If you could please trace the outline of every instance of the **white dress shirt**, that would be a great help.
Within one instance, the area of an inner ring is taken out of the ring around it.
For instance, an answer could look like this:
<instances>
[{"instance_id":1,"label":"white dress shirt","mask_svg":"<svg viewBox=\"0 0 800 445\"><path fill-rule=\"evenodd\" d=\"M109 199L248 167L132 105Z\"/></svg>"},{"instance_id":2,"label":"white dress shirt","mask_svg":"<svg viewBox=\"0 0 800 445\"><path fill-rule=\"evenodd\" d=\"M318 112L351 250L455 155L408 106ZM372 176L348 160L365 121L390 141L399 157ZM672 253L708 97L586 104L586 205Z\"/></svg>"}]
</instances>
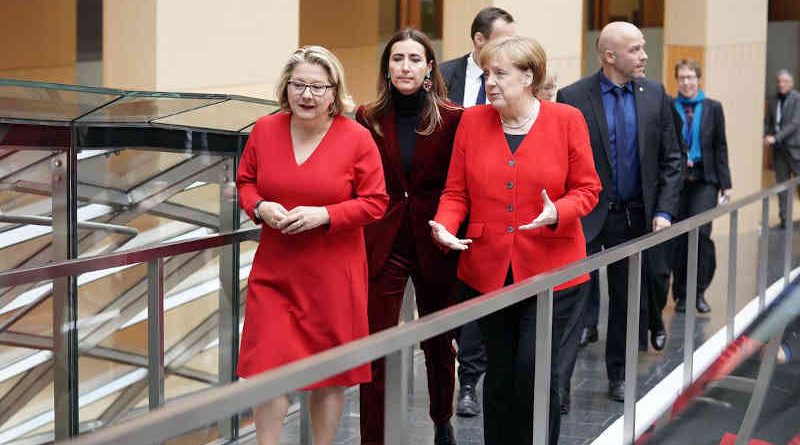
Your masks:
<instances>
[{"instance_id":1,"label":"white dress shirt","mask_svg":"<svg viewBox=\"0 0 800 445\"><path fill-rule=\"evenodd\" d=\"M463 106L468 107L476 105L476 101L481 84L481 77L483 73L483 70L474 60L472 53L467 60ZM488 104L488 99L484 102Z\"/></svg>"}]
</instances>

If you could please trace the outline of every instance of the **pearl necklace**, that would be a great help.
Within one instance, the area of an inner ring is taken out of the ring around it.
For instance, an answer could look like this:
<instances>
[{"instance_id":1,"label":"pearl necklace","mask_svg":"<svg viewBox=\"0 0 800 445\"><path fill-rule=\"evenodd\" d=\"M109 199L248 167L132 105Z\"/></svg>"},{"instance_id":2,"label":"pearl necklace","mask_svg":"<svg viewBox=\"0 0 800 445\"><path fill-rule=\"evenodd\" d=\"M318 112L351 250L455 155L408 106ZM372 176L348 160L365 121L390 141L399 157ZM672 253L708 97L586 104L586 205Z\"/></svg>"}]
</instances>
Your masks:
<instances>
[{"instance_id":1,"label":"pearl necklace","mask_svg":"<svg viewBox=\"0 0 800 445\"><path fill-rule=\"evenodd\" d=\"M532 108L534 108L530 115L522 121L522 123L515 125L510 124L504 121L501 116L500 120L502 125L506 128L512 130L518 130L524 128L533 121L532 120L538 115L540 104L537 100Z\"/></svg>"}]
</instances>

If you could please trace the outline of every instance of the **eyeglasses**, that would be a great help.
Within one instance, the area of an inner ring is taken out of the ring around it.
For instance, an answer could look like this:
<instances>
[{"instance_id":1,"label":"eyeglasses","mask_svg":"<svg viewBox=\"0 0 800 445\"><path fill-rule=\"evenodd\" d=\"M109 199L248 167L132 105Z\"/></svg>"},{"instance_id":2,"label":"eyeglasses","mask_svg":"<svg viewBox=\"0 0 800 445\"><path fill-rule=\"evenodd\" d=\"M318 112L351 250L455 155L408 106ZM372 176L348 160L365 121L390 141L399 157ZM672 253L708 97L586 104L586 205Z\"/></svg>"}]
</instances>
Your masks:
<instances>
[{"instance_id":1,"label":"eyeglasses","mask_svg":"<svg viewBox=\"0 0 800 445\"><path fill-rule=\"evenodd\" d=\"M309 89L312 95L318 97L322 96L326 93L327 89L336 86L329 84L309 84L302 82L294 80L289 80L288 85L291 91L296 94L300 95L304 94L307 88Z\"/></svg>"},{"instance_id":2,"label":"eyeglasses","mask_svg":"<svg viewBox=\"0 0 800 445\"><path fill-rule=\"evenodd\" d=\"M677 76L677 80L679 83L685 81L689 81L694 80L698 78L697 75L693 74L689 75L681 76Z\"/></svg>"}]
</instances>

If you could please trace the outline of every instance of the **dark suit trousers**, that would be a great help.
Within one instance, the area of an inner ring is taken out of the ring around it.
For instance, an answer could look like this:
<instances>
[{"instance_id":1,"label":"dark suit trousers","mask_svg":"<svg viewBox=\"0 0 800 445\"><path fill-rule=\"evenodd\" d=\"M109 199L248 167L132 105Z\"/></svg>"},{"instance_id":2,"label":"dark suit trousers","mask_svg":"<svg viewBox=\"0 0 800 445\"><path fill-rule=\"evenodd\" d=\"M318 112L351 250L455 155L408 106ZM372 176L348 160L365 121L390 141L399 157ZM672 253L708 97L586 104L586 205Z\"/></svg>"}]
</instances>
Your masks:
<instances>
[{"instance_id":1,"label":"dark suit trousers","mask_svg":"<svg viewBox=\"0 0 800 445\"><path fill-rule=\"evenodd\" d=\"M458 346L457 359L459 364L458 371L458 375L460 386L468 385L474 387L476 386L479 379L486 371L487 361L486 352L482 335L477 321L475 321L461 326L456 337ZM462 300L467 300L470 294L462 289Z\"/></svg>"},{"instance_id":2,"label":"dark suit trousers","mask_svg":"<svg viewBox=\"0 0 800 445\"><path fill-rule=\"evenodd\" d=\"M609 308L605 357L608 380L624 380L625 354L625 346L627 326L627 306L628 260L622 260L608 266ZM588 254L593 254L601 251L603 247L608 248L644 235L648 230L643 208L639 207L618 211L609 211L602 230L598 236L587 245ZM641 293L636 297L640 298L639 343L646 343L649 320L648 315L648 290L647 279L648 255L644 254L643 259ZM586 310L583 317L592 317ZM570 358L573 362L569 375L574 367L574 358ZM597 281L597 274L593 274L593 281Z\"/></svg>"},{"instance_id":3,"label":"dark suit trousers","mask_svg":"<svg viewBox=\"0 0 800 445\"><path fill-rule=\"evenodd\" d=\"M504 309L482 319L479 324L486 344L488 362L484 384L484 441L485 445L531 444L533 435L533 408L536 331L536 299L533 298ZM560 341L564 332L570 329L569 323L577 323L578 318L573 314L578 311L585 297L586 284L554 292L553 314L551 378L549 416L549 443L556 444L560 433L560 408L558 372ZM479 292L468 288L468 297L478 296ZM505 285L513 283L510 271Z\"/></svg>"},{"instance_id":4,"label":"dark suit trousers","mask_svg":"<svg viewBox=\"0 0 800 445\"><path fill-rule=\"evenodd\" d=\"M678 218L682 220L716 207L717 203L718 185L700 180L685 182L681 195ZM697 294L702 295L711 283L716 267L715 245L711 238L712 226L710 223L699 227L697 283ZM685 234L676 239L676 245L673 271L674 275L673 286L673 298L678 299L685 299L686 293L688 250L688 235Z\"/></svg>"},{"instance_id":5,"label":"dark suit trousers","mask_svg":"<svg viewBox=\"0 0 800 445\"><path fill-rule=\"evenodd\" d=\"M776 145L774 149L774 165L776 177L776 181L779 183L787 180L794 176L800 175L800 161L792 157L788 148L781 145ZM786 222L785 207L785 199L786 191L779 194L779 214L781 221Z\"/></svg>"},{"instance_id":6,"label":"dark suit trousers","mask_svg":"<svg viewBox=\"0 0 800 445\"><path fill-rule=\"evenodd\" d=\"M370 334L374 333L397 325L407 281L410 276L414 285L417 307L421 317L449 306L452 302L454 278L444 277L438 282L425 279L419 269L412 237L407 229L403 229L382 271L369 282L368 311ZM430 402L429 413L434 424L442 424L452 418L455 371L455 351L452 345L453 333L446 333L423 342L421 346L424 353ZM385 362L382 358L372 363L372 381L360 386L360 419L362 444L382 444L384 432Z\"/></svg>"}]
</instances>

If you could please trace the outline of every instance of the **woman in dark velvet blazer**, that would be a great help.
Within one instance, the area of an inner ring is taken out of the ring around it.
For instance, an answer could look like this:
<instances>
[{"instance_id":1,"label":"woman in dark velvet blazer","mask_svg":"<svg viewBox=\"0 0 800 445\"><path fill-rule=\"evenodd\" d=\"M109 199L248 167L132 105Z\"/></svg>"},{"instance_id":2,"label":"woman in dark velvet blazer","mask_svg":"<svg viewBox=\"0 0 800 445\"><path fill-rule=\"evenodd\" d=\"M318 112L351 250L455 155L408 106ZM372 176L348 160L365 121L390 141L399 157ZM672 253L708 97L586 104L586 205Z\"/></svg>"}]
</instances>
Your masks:
<instances>
[{"instance_id":1,"label":"woman in dark velvet blazer","mask_svg":"<svg viewBox=\"0 0 800 445\"><path fill-rule=\"evenodd\" d=\"M386 45L381 60L377 100L358 108L356 120L370 130L380 151L390 203L384 218L364 228L370 278L369 285L368 310L370 334L397 325L407 279L412 278L419 314L425 315L449 306L452 302L456 280L457 254L453 252L447 254L437 247L431 238L428 220L434 217L445 182L455 133L463 109L446 101L446 90L431 43L423 33L407 28L396 33ZM453 412L455 353L452 346L452 335L445 334L422 343L426 361L427 378L430 397L430 415L435 427L435 444L455 444L450 422ZM384 360L373 362L373 382L361 385L361 444L382 444L384 427Z\"/></svg>"}]
</instances>

